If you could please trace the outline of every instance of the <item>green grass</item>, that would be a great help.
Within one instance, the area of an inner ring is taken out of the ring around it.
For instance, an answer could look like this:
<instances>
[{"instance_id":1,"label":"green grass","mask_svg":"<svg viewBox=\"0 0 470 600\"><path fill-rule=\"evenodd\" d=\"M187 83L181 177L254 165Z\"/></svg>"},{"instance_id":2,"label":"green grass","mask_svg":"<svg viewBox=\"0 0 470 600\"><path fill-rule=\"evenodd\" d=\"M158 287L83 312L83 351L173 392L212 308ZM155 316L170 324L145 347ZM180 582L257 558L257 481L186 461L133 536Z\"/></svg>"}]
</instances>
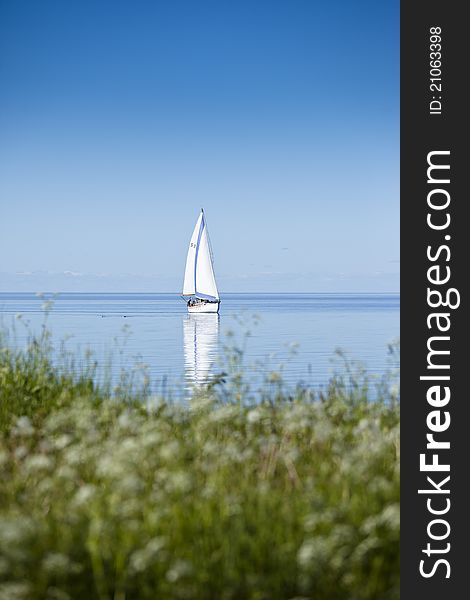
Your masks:
<instances>
[{"instance_id":1,"label":"green grass","mask_svg":"<svg viewBox=\"0 0 470 600\"><path fill-rule=\"evenodd\" d=\"M232 361L233 372L217 378L187 405L152 398L147 388L120 387L117 394L94 382L95 366L92 362L78 373L70 359L59 366L53 362L46 333L22 352L3 345L0 354L0 599L170 599L265 600L310 598L317 600L398 600L399 596L399 405L392 375L376 388L373 402L369 401L371 386L364 371L347 369L319 395L304 389L285 390L278 378L269 373L260 403L252 401L244 383L239 353Z\"/></svg>"}]
</instances>

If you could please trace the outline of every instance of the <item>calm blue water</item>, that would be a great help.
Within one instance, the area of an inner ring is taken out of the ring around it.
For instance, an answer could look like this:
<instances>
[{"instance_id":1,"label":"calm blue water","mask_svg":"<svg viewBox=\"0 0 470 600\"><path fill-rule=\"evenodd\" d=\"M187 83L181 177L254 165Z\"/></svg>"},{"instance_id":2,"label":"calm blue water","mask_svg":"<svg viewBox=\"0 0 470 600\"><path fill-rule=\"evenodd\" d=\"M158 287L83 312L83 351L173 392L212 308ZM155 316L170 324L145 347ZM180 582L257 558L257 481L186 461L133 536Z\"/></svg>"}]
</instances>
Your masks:
<instances>
[{"instance_id":1,"label":"calm blue water","mask_svg":"<svg viewBox=\"0 0 470 600\"><path fill-rule=\"evenodd\" d=\"M380 375L387 369L387 344L399 336L399 294L225 294L222 299L220 315L188 315L183 301L174 294L123 294L63 293L56 298L48 318L48 324L56 344L67 337L67 349L91 350L101 361L113 354L113 372L115 377L121 367L132 368L137 358L146 364L156 390L165 382L181 386L202 381L210 371L220 368L225 345L244 346L244 361L250 373L258 362L273 370L281 366L285 380L292 385L300 381L315 387L325 385L338 362L333 360L336 348L342 349L350 358L363 362L370 372ZM44 322L43 299L29 293L0 293L0 308L3 324L7 326L14 320L16 324L16 343L25 344L28 333L22 322L29 323L30 330L38 332ZM17 314L23 315L20 320L14 319Z\"/></svg>"}]
</instances>

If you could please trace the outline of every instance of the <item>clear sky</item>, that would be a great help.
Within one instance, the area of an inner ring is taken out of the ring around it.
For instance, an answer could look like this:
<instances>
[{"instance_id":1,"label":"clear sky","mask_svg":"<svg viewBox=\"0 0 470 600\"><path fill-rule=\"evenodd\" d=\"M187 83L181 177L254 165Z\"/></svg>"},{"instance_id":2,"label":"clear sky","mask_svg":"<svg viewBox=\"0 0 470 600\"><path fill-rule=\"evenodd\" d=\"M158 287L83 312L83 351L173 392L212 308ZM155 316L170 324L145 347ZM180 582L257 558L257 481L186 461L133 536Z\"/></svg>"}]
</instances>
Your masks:
<instances>
[{"instance_id":1,"label":"clear sky","mask_svg":"<svg viewBox=\"0 0 470 600\"><path fill-rule=\"evenodd\" d=\"M0 0L0 291L180 291L187 245L201 205L205 209L215 257L215 267L220 291L398 291L399 264L399 1L353 0L152 0Z\"/></svg>"}]
</instances>

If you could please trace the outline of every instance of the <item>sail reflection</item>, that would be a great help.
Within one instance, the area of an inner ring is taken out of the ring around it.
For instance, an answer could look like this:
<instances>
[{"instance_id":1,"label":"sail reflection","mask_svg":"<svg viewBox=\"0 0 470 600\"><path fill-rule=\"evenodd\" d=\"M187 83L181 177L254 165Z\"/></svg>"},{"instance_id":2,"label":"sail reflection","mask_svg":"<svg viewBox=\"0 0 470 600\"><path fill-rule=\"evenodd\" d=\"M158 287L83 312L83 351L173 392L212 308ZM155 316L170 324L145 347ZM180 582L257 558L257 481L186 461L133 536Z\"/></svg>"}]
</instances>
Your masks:
<instances>
[{"instance_id":1,"label":"sail reflection","mask_svg":"<svg viewBox=\"0 0 470 600\"><path fill-rule=\"evenodd\" d=\"M206 382L211 372L211 368L218 357L219 314L188 314L183 319L184 349L185 373L187 384L191 386L200 386Z\"/></svg>"}]
</instances>

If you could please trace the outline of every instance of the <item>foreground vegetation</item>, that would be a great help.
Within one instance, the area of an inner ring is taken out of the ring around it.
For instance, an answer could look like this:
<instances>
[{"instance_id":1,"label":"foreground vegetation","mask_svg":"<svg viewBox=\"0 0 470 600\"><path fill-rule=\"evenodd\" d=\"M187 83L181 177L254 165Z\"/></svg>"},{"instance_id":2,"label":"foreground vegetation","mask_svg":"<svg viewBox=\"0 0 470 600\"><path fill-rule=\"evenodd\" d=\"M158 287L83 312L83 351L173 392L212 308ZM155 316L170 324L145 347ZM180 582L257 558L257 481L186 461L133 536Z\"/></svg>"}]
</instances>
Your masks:
<instances>
[{"instance_id":1,"label":"foreground vegetation","mask_svg":"<svg viewBox=\"0 0 470 600\"><path fill-rule=\"evenodd\" d=\"M108 387L94 383L92 364L78 374L71 363L53 364L46 336L19 352L4 344L0 352L0 599L203 599L265 600L277 599L362 600L399 599L399 407L395 382L386 379L374 390L374 401L370 402L370 385L361 371L335 377L323 393L314 394L304 389L285 391L277 377L270 374L256 402L244 387L239 358L236 354L232 373L217 378L186 405L153 398L146 386L121 386L112 393Z\"/></svg>"}]
</instances>

